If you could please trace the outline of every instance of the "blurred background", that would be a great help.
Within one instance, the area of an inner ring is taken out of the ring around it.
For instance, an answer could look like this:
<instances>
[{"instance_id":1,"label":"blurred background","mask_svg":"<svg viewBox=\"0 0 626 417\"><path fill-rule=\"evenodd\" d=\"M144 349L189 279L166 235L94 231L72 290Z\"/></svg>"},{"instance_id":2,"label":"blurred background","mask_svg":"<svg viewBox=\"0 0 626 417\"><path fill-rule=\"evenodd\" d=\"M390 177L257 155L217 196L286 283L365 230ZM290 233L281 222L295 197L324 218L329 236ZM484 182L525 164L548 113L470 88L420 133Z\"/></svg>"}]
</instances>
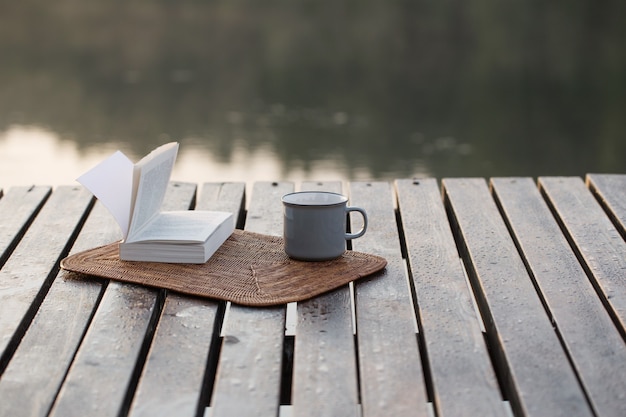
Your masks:
<instances>
[{"instance_id":1,"label":"blurred background","mask_svg":"<svg viewBox=\"0 0 626 417\"><path fill-rule=\"evenodd\" d=\"M163 142L178 141L181 145L173 179L196 181L232 181L326 179L389 179L404 177L583 175L588 172L626 173L626 2L619 0L473 0L332 0L230 0L226 1L70 0L0 0L0 187L31 183L56 185L68 183L118 148L135 161Z\"/></svg>"}]
</instances>

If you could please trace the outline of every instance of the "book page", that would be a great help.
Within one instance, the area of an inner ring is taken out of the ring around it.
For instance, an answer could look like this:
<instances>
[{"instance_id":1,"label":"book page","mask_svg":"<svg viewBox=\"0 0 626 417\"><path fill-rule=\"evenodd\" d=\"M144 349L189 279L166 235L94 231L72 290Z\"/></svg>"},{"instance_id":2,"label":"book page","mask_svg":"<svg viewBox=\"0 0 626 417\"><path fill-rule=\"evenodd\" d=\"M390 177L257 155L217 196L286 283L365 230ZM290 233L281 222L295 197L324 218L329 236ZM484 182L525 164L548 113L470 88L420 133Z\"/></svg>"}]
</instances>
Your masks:
<instances>
[{"instance_id":1,"label":"book page","mask_svg":"<svg viewBox=\"0 0 626 417\"><path fill-rule=\"evenodd\" d=\"M158 214L165 195L177 153L178 147L178 143L173 142L161 146L150 153L135 165L133 182L136 189L134 201L131 208L132 214L127 240L133 242L137 233L149 223L152 218Z\"/></svg>"},{"instance_id":2,"label":"book page","mask_svg":"<svg viewBox=\"0 0 626 417\"><path fill-rule=\"evenodd\" d=\"M217 228L225 221L229 221L234 224L233 214L226 212L200 211L189 210L187 211L177 211L161 212L151 220L149 227L144 228L138 232L135 236L134 242L155 242L200 243L206 241Z\"/></svg>"},{"instance_id":3,"label":"book page","mask_svg":"<svg viewBox=\"0 0 626 417\"><path fill-rule=\"evenodd\" d=\"M78 178L77 181L80 183L99 199L112 215L118 224L125 239L128 233L130 221L133 189L132 182L134 165L122 152L118 151Z\"/></svg>"}]
</instances>

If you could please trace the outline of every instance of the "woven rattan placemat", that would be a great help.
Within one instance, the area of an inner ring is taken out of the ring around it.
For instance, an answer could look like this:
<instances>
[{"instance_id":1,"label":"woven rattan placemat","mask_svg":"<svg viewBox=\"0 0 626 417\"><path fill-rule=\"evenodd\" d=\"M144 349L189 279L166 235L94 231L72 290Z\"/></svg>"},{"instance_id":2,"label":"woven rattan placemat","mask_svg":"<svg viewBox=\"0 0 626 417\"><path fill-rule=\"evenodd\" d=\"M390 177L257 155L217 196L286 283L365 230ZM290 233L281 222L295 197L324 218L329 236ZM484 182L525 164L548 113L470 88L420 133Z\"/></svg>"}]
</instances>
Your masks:
<instances>
[{"instance_id":1,"label":"woven rattan placemat","mask_svg":"<svg viewBox=\"0 0 626 417\"><path fill-rule=\"evenodd\" d=\"M231 236L205 264L179 264L120 261L119 256L118 242L74 254L62 260L61 268L74 272L166 289L188 294L230 301L243 305L266 306L304 300L326 292L383 269L386 264L385 258L349 250L341 257L332 261L306 262L293 260L284 253L282 238L238 230Z\"/></svg>"}]
</instances>

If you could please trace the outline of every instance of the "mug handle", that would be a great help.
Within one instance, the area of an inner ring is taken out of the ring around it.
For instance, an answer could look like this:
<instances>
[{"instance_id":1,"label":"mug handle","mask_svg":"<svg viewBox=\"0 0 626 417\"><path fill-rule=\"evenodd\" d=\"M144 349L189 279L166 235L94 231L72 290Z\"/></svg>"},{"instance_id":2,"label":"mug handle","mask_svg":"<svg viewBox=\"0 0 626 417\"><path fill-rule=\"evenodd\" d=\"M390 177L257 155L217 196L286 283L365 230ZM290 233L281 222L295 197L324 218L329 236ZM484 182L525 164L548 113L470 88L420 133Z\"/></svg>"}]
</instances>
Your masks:
<instances>
[{"instance_id":1,"label":"mug handle","mask_svg":"<svg viewBox=\"0 0 626 417\"><path fill-rule=\"evenodd\" d=\"M366 213L364 209L357 207L346 207L346 212L349 218L349 213L355 211L361 213L364 222L363 227L359 232L355 233L347 233L345 234L345 238L346 240L355 239L359 237L363 236L366 231L368 223L368 218Z\"/></svg>"}]
</instances>

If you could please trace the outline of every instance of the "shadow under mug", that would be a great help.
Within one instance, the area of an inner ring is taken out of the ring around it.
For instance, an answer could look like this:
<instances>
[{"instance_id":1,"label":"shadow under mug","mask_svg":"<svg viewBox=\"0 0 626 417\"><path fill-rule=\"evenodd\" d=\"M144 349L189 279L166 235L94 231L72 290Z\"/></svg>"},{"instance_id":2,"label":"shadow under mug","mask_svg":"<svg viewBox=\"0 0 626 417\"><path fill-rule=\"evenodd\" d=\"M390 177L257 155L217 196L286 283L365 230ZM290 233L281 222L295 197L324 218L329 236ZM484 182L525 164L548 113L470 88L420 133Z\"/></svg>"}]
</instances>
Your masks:
<instances>
[{"instance_id":1,"label":"shadow under mug","mask_svg":"<svg viewBox=\"0 0 626 417\"><path fill-rule=\"evenodd\" d=\"M331 260L341 256L346 251L346 241L360 237L366 232L368 222L367 215L363 208L347 206L348 198L340 194L328 192L314 191L305 191L287 194L282 197L284 217L284 243L286 255L298 260L313 261ZM355 233L347 233L346 223L350 212L359 212L363 218L363 228Z\"/></svg>"}]
</instances>

